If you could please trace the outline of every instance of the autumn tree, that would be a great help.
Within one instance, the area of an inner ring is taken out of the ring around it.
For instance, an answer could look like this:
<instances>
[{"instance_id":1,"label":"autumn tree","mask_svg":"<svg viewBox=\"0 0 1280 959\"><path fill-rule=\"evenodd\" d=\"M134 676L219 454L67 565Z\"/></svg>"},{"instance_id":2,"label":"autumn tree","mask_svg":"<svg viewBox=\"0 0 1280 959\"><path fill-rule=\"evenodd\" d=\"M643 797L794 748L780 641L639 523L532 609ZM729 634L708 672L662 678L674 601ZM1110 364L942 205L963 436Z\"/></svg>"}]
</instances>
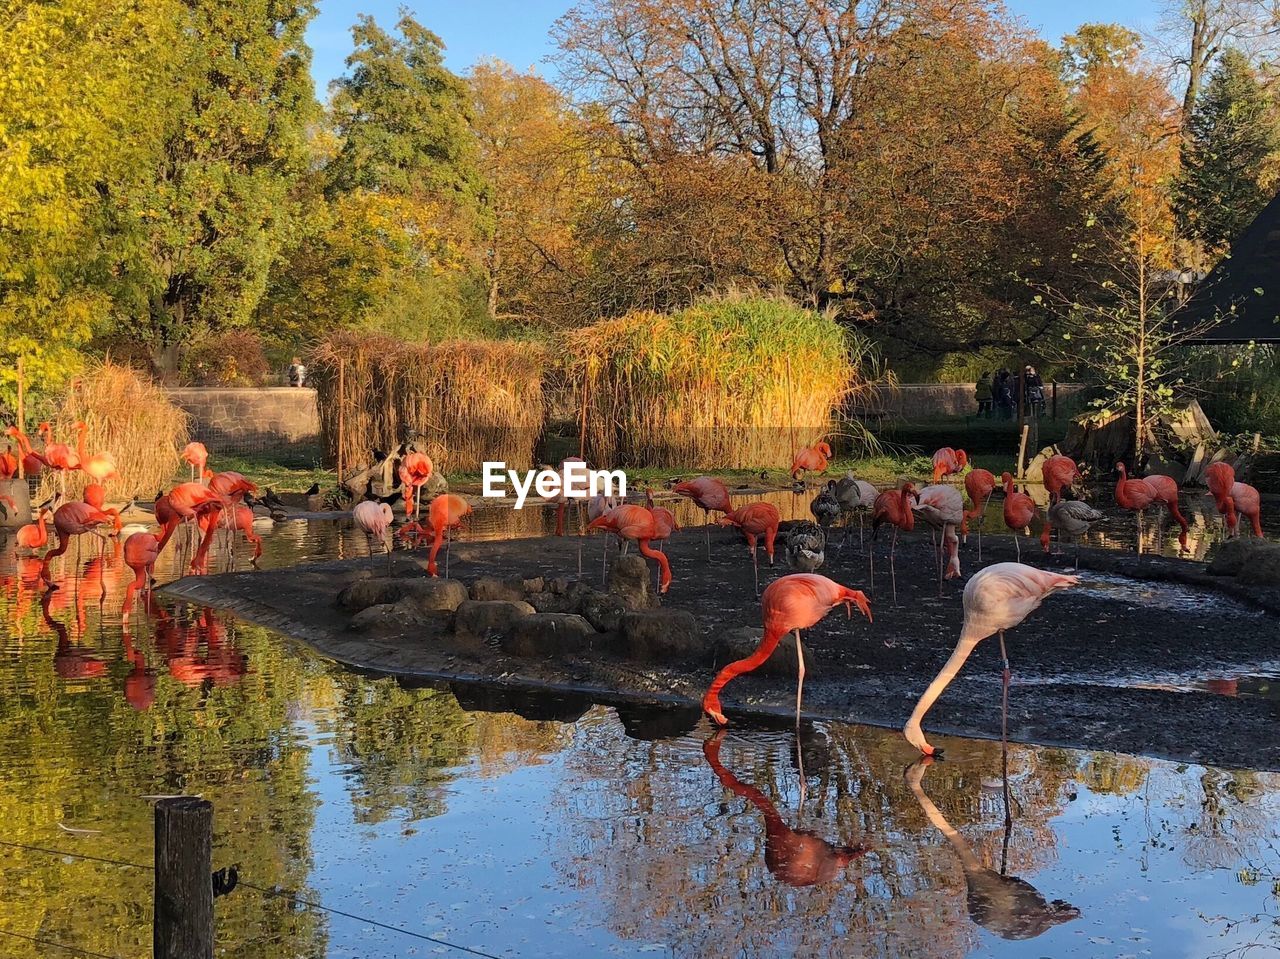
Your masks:
<instances>
[{"instance_id":1,"label":"autumn tree","mask_svg":"<svg viewBox=\"0 0 1280 959\"><path fill-rule=\"evenodd\" d=\"M1182 78L1181 114L1184 121L1190 118L1198 97L1215 62L1228 48L1247 51L1252 58L1263 61L1272 60L1280 43L1280 12L1272 0L1166 0L1159 25L1161 50Z\"/></svg>"},{"instance_id":2,"label":"autumn tree","mask_svg":"<svg viewBox=\"0 0 1280 959\"><path fill-rule=\"evenodd\" d=\"M470 72L471 124L478 143L479 169L485 181L493 229L484 258L487 287L487 306L490 316L524 321L564 317L556 303L583 272L574 225L581 219L588 192L599 188L598 176L591 169L593 146L584 120L557 89L533 73L520 73L499 61L483 61Z\"/></svg>"},{"instance_id":3,"label":"autumn tree","mask_svg":"<svg viewBox=\"0 0 1280 959\"><path fill-rule=\"evenodd\" d=\"M1200 242L1212 254L1224 252L1232 240L1245 228L1274 195L1274 174L1270 162L1280 145L1270 100L1244 54L1231 49L1224 53L1189 119L1181 156L1182 167L1177 179L1176 211L1182 232Z\"/></svg>"}]
</instances>

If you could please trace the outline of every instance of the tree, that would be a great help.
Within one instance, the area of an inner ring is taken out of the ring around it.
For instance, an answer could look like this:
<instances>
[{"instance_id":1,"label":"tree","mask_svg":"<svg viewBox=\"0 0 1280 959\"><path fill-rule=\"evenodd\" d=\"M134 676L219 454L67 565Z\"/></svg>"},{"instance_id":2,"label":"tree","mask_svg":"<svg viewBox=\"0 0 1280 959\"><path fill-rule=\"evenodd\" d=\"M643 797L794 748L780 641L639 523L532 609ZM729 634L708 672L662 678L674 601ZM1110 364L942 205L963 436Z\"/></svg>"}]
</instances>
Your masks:
<instances>
[{"instance_id":1,"label":"tree","mask_svg":"<svg viewBox=\"0 0 1280 959\"><path fill-rule=\"evenodd\" d=\"M29 382L55 392L79 362L78 349L114 318L115 306L110 292L118 280L118 265L137 244L132 220L120 210L120 199L145 187L143 174L160 156L154 131L162 122L166 90L175 77L168 53L178 41L179 5L162 0L140 5L128 0L69 0L56 4L35 4L18 0L0 0L0 19L7 37L0 49L0 271L0 386L11 403L18 357L24 358Z\"/></svg>"},{"instance_id":2,"label":"tree","mask_svg":"<svg viewBox=\"0 0 1280 959\"><path fill-rule=\"evenodd\" d=\"M1213 253L1221 253L1274 195L1274 175L1270 163L1280 144L1269 98L1244 54L1230 49L1220 59L1209 82L1191 114L1181 152L1182 168L1178 176L1175 203L1180 229Z\"/></svg>"},{"instance_id":3,"label":"tree","mask_svg":"<svg viewBox=\"0 0 1280 959\"><path fill-rule=\"evenodd\" d=\"M1280 33L1280 22L1274 0L1166 0L1160 27L1162 45L1175 69L1186 76L1180 108L1184 122L1190 118L1206 76L1221 53L1231 47L1249 51L1260 59L1265 59L1276 52L1276 40Z\"/></svg>"},{"instance_id":4,"label":"tree","mask_svg":"<svg viewBox=\"0 0 1280 959\"><path fill-rule=\"evenodd\" d=\"M487 302L489 315L527 319L555 313L548 302L579 267L574 225L579 222L588 191L601 186L590 169L593 153L585 122L554 87L532 73L521 74L499 61L485 61L474 67L469 77L472 127L478 142L481 173L487 183L493 229L485 259L488 288Z\"/></svg>"},{"instance_id":5,"label":"tree","mask_svg":"<svg viewBox=\"0 0 1280 959\"><path fill-rule=\"evenodd\" d=\"M294 229L299 213L293 189L308 162L307 129L317 114L304 31L316 10L311 0L185 0L172 56L176 66L167 111L156 134L162 143L158 161L137 191L114 198L122 216L140 229L143 243L122 263L115 293L118 303L130 312L133 327L168 366L176 360L176 347L203 328L216 329L248 323L266 290L271 270Z\"/></svg>"}]
</instances>

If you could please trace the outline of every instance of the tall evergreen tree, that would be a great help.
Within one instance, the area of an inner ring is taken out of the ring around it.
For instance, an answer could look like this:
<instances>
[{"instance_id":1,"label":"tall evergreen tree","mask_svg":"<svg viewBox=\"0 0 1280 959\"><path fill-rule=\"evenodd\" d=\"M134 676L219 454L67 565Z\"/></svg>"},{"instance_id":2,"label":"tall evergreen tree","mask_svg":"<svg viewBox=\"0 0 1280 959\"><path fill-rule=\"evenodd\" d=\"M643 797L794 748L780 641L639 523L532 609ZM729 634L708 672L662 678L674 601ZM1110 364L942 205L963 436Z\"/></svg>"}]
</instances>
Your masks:
<instances>
[{"instance_id":1,"label":"tall evergreen tree","mask_svg":"<svg viewBox=\"0 0 1280 959\"><path fill-rule=\"evenodd\" d=\"M267 288L270 271L288 240L300 213L293 188L308 164L307 129L318 113L304 32L315 11L314 0L184 0L180 39L171 54L177 61L176 87L161 91L169 101L159 162L143 188L121 200L143 235L135 256L123 265L117 297L156 353L172 362L178 345L200 330L238 325L249 320ZM128 309L128 294L138 297Z\"/></svg>"},{"instance_id":2,"label":"tall evergreen tree","mask_svg":"<svg viewBox=\"0 0 1280 959\"><path fill-rule=\"evenodd\" d=\"M1245 54L1229 49L1221 58L1190 117L1182 154L1182 167L1175 189L1175 210L1182 233L1200 242L1209 252L1222 252L1274 195L1265 178L1267 162L1280 144L1265 92Z\"/></svg>"}]
</instances>

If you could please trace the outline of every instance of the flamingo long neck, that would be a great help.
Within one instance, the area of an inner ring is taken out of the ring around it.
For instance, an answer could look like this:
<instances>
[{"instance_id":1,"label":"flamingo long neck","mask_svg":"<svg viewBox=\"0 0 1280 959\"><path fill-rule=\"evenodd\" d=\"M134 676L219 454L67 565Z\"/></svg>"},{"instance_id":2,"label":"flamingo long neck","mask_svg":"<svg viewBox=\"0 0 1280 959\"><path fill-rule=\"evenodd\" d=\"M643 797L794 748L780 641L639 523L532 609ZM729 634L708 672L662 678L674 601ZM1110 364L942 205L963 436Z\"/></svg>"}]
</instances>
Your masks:
<instances>
[{"instance_id":1,"label":"flamingo long neck","mask_svg":"<svg viewBox=\"0 0 1280 959\"><path fill-rule=\"evenodd\" d=\"M705 741L703 748L704 756L721 785L735 794L744 798L757 808L764 816L767 834L772 835L790 830L782 819L775 806L758 788L741 782L733 773L723 766L719 759L720 743L718 739Z\"/></svg>"},{"instance_id":2,"label":"flamingo long neck","mask_svg":"<svg viewBox=\"0 0 1280 959\"><path fill-rule=\"evenodd\" d=\"M703 706L705 710L720 712L719 692L732 680L741 674L755 670L767 660L777 646L783 636L791 630L784 624L766 622L764 635L758 648L748 657L727 664L717 675L704 695Z\"/></svg>"},{"instance_id":3,"label":"flamingo long neck","mask_svg":"<svg viewBox=\"0 0 1280 959\"><path fill-rule=\"evenodd\" d=\"M83 465L88 458L88 454L86 448L86 437L88 429L84 422L77 424L77 431L78 435L77 442L77 454Z\"/></svg>"},{"instance_id":4,"label":"flamingo long neck","mask_svg":"<svg viewBox=\"0 0 1280 959\"><path fill-rule=\"evenodd\" d=\"M906 730L915 732L922 739L921 722L928 711L959 672L980 640L969 638L963 632L961 638L950 657L919 699L906 725Z\"/></svg>"},{"instance_id":5,"label":"flamingo long neck","mask_svg":"<svg viewBox=\"0 0 1280 959\"><path fill-rule=\"evenodd\" d=\"M930 824L939 831L954 849L965 871L984 868L965 839L948 821L924 791L922 785L916 781L909 781L909 786Z\"/></svg>"},{"instance_id":6,"label":"flamingo long neck","mask_svg":"<svg viewBox=\"0 0 1280 959\"><path fill-rule=\"evenodd\" d=\"M661 582L664 586L670 582L671 576L669 562L664 552L653 550L647 537L637 541L638 549L641 554L656 561L661 569Z\"/></svg>"},{"instance_id":7,"label":"flamingo long neck","mask_svg":"<svg viewBox=\"0 0 1280 959\"><path fill-rule=\"evenodd\" d=\"M428 571L431 576L437 576L437 571L436 558L443 542L444 535L447 524L447 520L444 517L439 524L434 526L434 536L432 545L429 556Z\"/></svg>"}]
</instances>

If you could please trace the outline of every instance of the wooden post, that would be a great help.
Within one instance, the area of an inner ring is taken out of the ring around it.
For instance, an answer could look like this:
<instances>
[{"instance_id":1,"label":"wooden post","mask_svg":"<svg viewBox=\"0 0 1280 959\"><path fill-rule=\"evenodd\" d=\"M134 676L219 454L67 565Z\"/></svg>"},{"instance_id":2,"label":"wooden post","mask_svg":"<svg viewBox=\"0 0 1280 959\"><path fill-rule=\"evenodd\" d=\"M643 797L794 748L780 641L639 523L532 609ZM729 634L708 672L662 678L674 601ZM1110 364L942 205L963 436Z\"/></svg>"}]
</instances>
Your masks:
<instances>
[{"instance_id":1,"label":"wooden post","mask_svg":"<svg viewBox=\"0 0 1280 959\"><path fill-rule=\"evenodd\" d=\"M794 430L794 419L792 401L792 378L790 356L785 356L787 401L789 436L789 441L791 449L791 455L793 462L797 452ZM789 469L791 464L787 464Z\"/></svg>"},{"instance_id":2,"label":"wooden post","mask_svg":"<svg viewBox=\"0 0 1280 959\"><path fill-rule=\"evenodd\" d=\"M212 871L213 806L210 801L191 797L161 799L156 805L155 816L153 959L214 959L214 913Z\"/></svg>"},{"instance_id":3,"label":"wooden post","mask_svg":"<svg viewBox=\"0 0 1280 959\"><path fill-rule=\"evenodd\" d=\"M579 451L579 458L585 462L585 438L587 426L587 412L589 396L589 367L584 364L583 373L583 386L581 402Z\"/></svg>"},{"instance_id":4,"label":"wooden post","mask_svg":"<svg viewBox=\"0 0 1280 959\"><path fill-rule=\"evenodd\" d=\"M26 434L25 409L25 370L24 357L19 356L17 362L17 406L16 413L18 430ZM25 479L25 472L23 464L23 456L20 449L18 459L18 479Z\"/></svg>"},{"instance_id":5,"label":"wooden post","mask_svg":"<svg viewBox=\"0 0 1280 959\"><path fill-rule=\"evenodd\" d=\"M1019 479L1024 478L1025 472L1024 467L1025 453L1029 429L1029 425L1024 423L1021 428L1021 436L1017 464L1017 475Z\"/></svg>"},{"instance_id":6,"label":"wooden post","mask_svg":"<svg viewBox=\"0 0 1280 959\"><path fill-rule=\"evenodd\" d=\"M345 396L345 359L339 356L338 365L337 414L338 423L337 450L337 475L339 488L343 482L345 462L345 422L344 418Z\"/></svg>"},{"instance_id":7,"label":"wooden post","mask_svg":"<svg viewBox=\"0 0 1280 959\"><path fill-rule=\"evenodd\" d=\"M1025 404L1024 406L1025 393L1024 370L1020 369L1016 380L1018 424L1021 429L1025 424Z\"/></svg>"},{"instance_id":8,"label":"wooden post","mask_svg":"<svg viewBox=\"0 0 1280 959\"><path fill-rule=\"evenodd\" d=\"M1052 382L1052 420L1056 421L1058 417L1058 386L1055 378Z\"/></svg>"}]
</instances>

